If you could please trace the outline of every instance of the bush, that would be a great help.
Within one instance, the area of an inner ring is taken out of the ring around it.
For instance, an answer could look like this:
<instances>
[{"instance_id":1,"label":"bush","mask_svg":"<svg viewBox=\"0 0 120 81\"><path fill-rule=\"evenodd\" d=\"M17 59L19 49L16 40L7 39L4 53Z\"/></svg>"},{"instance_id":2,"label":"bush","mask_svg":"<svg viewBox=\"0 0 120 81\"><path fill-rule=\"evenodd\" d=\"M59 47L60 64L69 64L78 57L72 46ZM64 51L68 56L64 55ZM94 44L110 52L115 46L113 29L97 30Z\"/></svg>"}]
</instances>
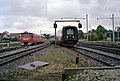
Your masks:
<instances>
[{"instance_id":1,"label":"bush","mask_svg":"<svg viewBox=\"0 0 120 81\"><path fill-rule=\"evenodd\" d=\"M88 36L89 38L88 37L89 41L91 38L91 41L97 41L98 40L98 36L94 33L92 33L90 37L90 35Z\"/></svg>"},{"instance_id":2,"label":"bush","mask_svg":"<svg viewBox=\"0 0 120 81\"><path fill-rule=\"evenodd\" d=\"M98 35L98 39L101 40L105 39L104 38L104 35L101 31Z\"/></svg>"}]
</instances>

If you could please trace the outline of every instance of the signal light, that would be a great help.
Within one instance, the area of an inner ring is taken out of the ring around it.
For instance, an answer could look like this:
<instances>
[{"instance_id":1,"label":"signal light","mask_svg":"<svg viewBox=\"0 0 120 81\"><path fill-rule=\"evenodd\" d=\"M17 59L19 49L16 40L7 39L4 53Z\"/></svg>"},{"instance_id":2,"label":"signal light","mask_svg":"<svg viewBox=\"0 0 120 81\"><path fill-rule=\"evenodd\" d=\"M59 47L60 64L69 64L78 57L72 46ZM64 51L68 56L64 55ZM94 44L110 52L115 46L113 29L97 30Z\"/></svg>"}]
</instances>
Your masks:
<instances>
[{"instance_id":1,"label":"signal light","mask_svg":"<svg viewBox=\"0 0 120 81\"><path fill-rule=\"evenodd\" d=\"M82 24L80 22L78 25L79 28L82 28Z\"/></svg>"},{"instance_id":2,"label":"signal light","mask_svg":"<svg viewBox=\"0 0 120 81\"><path fill-rule=\"evenodd\" d=\"M57 28L57 25L55 21L54 26L54 28Z\"/></svg>"}]
</instances>

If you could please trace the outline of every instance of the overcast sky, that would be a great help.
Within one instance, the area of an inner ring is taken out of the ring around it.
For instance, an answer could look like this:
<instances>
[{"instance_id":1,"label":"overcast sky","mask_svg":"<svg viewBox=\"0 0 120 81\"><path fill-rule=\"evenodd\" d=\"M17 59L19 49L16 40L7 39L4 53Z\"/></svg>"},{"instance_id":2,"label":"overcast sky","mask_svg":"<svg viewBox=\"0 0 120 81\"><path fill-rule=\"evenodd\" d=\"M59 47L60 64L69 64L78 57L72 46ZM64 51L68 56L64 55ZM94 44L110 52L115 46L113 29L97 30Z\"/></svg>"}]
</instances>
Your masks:
<instances>
[{"instance_id":1,"label":"overcast sky","mask_svg":"<svg viewBox=\"0 0 120 81\"><path fill-rule=\"evenodd\" d=\"M95 29L97 25L101 24L102 25L107 29L112 29L111 24L111 19L105 19L107 20L100 19L98 20L95 18L100 17L111 18L111 13L115 14L115 17L120 17L120 9L119 4L120 6L120 0L0 0L0 32L6 31L13 32L22 32L27 31L39 34L41 29L41 33L50 33L54 32L54 30L53 26L54 20L59 19L62 17L79 18L84 18L86 13L87 14L89 15L89 27L90 25L93 30L93 28ZM65 25L76 25L77 27L77 23L58 23L58 29ZM80 30L84 30L82 31L86 32L86 27L85 20L82 19L80 20L83 25L83 28ZM120 20L116 18L115 22L115 26L120 26Z\"/></svg>"}]
</instances>

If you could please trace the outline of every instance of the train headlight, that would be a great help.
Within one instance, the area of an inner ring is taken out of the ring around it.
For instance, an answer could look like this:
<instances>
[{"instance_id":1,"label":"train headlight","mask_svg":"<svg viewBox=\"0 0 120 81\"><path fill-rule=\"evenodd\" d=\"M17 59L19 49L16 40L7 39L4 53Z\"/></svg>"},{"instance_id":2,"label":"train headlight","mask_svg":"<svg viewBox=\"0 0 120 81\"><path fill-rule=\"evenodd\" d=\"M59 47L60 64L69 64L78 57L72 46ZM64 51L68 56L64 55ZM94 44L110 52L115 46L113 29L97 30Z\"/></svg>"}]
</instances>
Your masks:
<instances>
[{"instance_id":1,"label":"train headlight","mask_svg":"<svg viewBox=\"0 0 120 81\"><path fill-rule=\"evenodd\" d=\"M67 37L68 39L68 36Z\"/></svg>"},{"instance_id":2,"label":"train headlight","mask_svg":"<svg viewBox=\"0 0 120 81\"><path fill-rule=\"evenodd\" d=\"M74 36L71 37L74 38Z\"/></svg>"}]
</instances>

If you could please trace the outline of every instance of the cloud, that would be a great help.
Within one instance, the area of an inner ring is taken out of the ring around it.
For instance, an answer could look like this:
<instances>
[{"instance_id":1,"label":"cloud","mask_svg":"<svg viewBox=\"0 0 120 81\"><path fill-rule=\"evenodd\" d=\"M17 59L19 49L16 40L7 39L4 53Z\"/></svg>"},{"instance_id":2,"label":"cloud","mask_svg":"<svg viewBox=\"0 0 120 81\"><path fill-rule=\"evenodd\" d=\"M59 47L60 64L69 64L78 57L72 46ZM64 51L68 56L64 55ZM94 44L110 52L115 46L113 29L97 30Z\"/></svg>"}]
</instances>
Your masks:
<instances>
[{"instance_id":1,"label":"cloud","mask_svg":"<svg viewBox=\"0 0 120 81\"><path fill-rule=\"evenodd\" d=\"M7 15L22 16L44 16L46 11L47 4L47 0L1 0L0 2L1 8L0 6L0 10L2 10L2 12L0 12L0 15Z\"/></svg>"},{"instance_id":2,"label":"cloud","mask_svg":"<svg viewBox=\"0 0 120 81\"><path fill-rule=\"evenodd\" d=\"M30 31L39 33L38 31L40 30L45 31L49 31L53 32L54 31L53 24L55 19L58 19L62 17L79 18L84 18L86 13L87 14L89 15L89 25L91 25L94 29L97 25L101 24L105 26L105 27L109 29L111 26L111 20L98 20L95 18L100 17L104 17L111 18L111 14L114 13L115 15L115 17L120 17L120 6L119 8L120 1L118 0L0 0L0 27L2 30L0 30L0 32L3 32L3 30L9 30L7 31L14 32L28 30ZM83 26L82 30L85 31L87 30L84 27L86 26L85 21L86 20L81 20ZM119 26L120 24L119 20L116 19L115 22L115 26Z\"/></svg>"},{"instance_id":3,"label":"cloud","mask_svg":"<svg viewBox=\"0 0 120 81\"><path fill-rule=\"evenodd\" d=\"M60 1L56 0L50 0L48 3L48 10L49 16L53 17L54 18L58 18L66 16L69 17L74 17L78 16L80 8L80 6L78 2L79 1L72 0L68 1L70 0L61 0L63 1L59 0Z\"/></svg>"}]
</instances>

